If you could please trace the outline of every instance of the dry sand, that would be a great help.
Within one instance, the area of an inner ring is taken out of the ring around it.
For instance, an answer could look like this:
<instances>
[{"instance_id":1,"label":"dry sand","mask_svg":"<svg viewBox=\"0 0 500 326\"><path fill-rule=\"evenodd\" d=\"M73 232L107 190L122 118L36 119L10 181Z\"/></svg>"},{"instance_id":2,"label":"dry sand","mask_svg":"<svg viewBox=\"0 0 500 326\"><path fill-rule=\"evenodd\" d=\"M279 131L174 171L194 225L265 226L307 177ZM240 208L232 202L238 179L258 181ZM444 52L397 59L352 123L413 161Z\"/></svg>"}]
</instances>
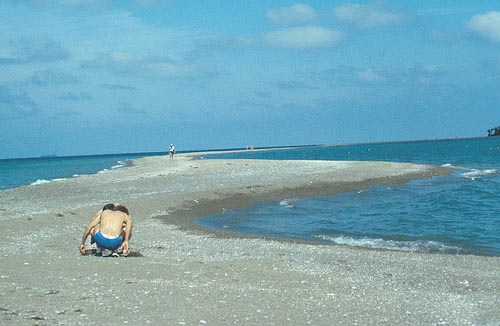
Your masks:
<instances>
[{"instance_id":1,"label":"dry sand","mask_svg":"<svg viewBox=\"0 0 500 326\"><path fill-rule=\"evenodd\" d=\"M388 184L447 172L431 166L377 162L270 161L248 160L194 160L188 155L178 155L173 162L166 157L149 157L137 160L130 168L0 192L0 325L234 325L500 325L500 259L496 257L461 256L370 250L250 237L238 237L205 230L192 224L192 218L234 207L243 207L260 200L327 194L363 188L375 183ZM78 248L84 228L90 216L108 202L122 203L130 208L135 225L131 246L133 251L143 257L107 258L79 255Z\"/></svg>"}]
</instances>

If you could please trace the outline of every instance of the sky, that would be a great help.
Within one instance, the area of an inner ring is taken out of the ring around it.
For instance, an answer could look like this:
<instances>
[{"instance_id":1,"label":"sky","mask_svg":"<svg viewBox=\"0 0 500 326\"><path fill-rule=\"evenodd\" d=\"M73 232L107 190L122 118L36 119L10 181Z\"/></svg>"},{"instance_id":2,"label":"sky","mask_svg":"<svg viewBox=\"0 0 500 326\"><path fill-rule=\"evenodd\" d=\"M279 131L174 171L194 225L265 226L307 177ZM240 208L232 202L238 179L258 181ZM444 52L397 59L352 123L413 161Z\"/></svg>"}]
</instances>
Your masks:
<instances>
[{"instance_id":1,"label":"sky","mask_svg":"<svg viewBox=\"0 0 500 326\"><path fill-rule=\"evenodd\" d=\"M181 151L203 149L350 143L487 136L487 129L500 125L500 4L498 0L332 1L155 0L5 0L0 4L0 159L49 155L76 155L143 152L166 152L171 142Z\"/></svg>"}]
</instances>

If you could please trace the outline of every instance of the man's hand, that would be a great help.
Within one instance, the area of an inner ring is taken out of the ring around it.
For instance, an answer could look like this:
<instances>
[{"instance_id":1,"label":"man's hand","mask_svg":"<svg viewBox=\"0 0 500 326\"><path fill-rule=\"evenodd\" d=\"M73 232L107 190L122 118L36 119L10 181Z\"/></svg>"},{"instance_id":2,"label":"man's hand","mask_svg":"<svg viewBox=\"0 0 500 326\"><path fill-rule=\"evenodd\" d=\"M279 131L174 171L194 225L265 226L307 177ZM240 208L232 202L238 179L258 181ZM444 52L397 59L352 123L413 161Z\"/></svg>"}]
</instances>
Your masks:
<instances>
[{"instance_id":1,"label":"man's hand","mask_svg":"<svg viewBox=\"0 0 500 326\"><path fill-rule=\"evenodd\" d=\"M123 252L127 252L129 250L128 241L123 241L123 242L119 249Z\"/></svg>"},{"instance_id":2,"label":"man's hand","mask_svg":"<svg viewBox=\"0 0 500 326\"><path fill-rule=\"evenodd\" d=\"M85 245L83 244L81 244L79 249L81 254L84 255L86 254L85 247Z\"/></svg>"}]
</instances>

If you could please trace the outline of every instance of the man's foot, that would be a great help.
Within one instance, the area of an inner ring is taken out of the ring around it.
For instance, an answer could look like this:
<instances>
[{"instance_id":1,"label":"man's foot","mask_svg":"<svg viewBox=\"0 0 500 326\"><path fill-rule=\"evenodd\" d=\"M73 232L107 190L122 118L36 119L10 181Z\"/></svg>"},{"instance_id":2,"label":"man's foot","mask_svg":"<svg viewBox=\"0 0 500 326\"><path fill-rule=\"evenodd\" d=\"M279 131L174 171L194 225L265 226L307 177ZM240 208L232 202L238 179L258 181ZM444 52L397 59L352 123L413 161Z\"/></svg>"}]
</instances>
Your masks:
<instances>
[{"instance_id":1,"label":"man's foot","mask_svg":"<svg viewBox=\"0 0 500 326\"><path fill-rule=\"evenodd\" d=\"M86 245L84 246L85 254L86 255L91 255L96 253L97 247L95 244L90 244L92 245Z\"/></svg>"},{"instance_id":2,"label":"man's foot","mask_svg":"<svg viewBox=\"0 0 500 326\"><path fill-rule=\"evenodd\" d=\"M107 249L102 249L102 257L107 257L111 256L113 252L111 251L113 250Z\"/></svg>"},{"instance_id":3,"label":"man's foot","mask_svg":"<svg viewBox=\"0 0 500 326\"><path fill-rule=\"evenodd\" d=\"M113 257L120 257L120 254L119 256L118 252L113 251L111 255Z\"/></svg>"},{"instance_id":4,"label":"man's foot","mask_svg":"<svg viewBox=\"0 0 500 326\"><path fill-rule=\"evenodd\" d=\"M131 250L123 250L120 248L115 251L119 254L119 255L123 257L127 257L129 255L130 251Z\"/></svg>"},{"instance_id":5,"label":"man's foot","mask_svg":"<svg viewBox=\"0 0 500 326\"><path fill-rule=\"evenodd\" d=\"M89 245L85 245L85 250L96 250L97 248L97 246L94 242L92 245L92 243Z\"/></svg>"}]
</instances>

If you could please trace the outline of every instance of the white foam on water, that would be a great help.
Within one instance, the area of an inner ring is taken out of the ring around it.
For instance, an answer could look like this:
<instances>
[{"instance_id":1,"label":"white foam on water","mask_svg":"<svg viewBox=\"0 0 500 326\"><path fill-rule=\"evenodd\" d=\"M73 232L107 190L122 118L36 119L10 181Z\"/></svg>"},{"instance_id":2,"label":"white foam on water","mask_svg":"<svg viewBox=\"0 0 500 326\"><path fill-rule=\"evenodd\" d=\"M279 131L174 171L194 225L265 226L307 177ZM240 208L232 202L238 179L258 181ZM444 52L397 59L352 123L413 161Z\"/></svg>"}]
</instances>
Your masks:
<instances>
[{"instance_id":1,"label":"white foam on water","mask_svg":"<svg viewBox=\"0 0 500 326\"><path fill-rule=\"evenodd\" d=\"M127 167L127 163L124 161L117 161L118 164L113 166L108 169L109 168L106 168L102 170L97 172L99 174L108 173L114 170L125 168Z\"/></svg>"},{"instance_id":2,"label":"white foam on water","mask_svg":"<svg viewBox=\"0 0 500 326\"><path fill-rule=\"evenodd\" d=\"M39 185L48 183L52 182L49 180L43 179L40 179L36 180L37 181L31 183L31 185Z\"/></svg>"},{"instance_id":3,"label":"white foam on water","mask_svg":"<svg viewBox=\"0 0 500 326\"><path fill-rule=\"evenodd\" d=\"M369 191L365 189L360 189L362 190L357 191L357 194L364 194L362 193Z\"/></svg>"},{"instance_id":4,"label":"white foam on water","mask_svg":"<svg viewBox=\"0 0 500 326\"><path fill-rule=\"evenodd\" d=\"M117 162L117 165L112 166L111 169L118 169L126 167L127 165L125 161L121 161L121 160Z\"/></svg>"},{"instance_id":5,"label":"white foam on water","mask_svg":"<svg viewBox=\"0 0 500 326\"><path fill-rule=\"evenodd\" d=\"M341 245L345 245L355 247L361 247L379 249L383 249L399 251L445 253L455 253L457 254L463 252L462 248L455 246L447 245L443 243L432 241L419 240L413 241L402 241L388 240L376 238L354 238L346 236L328 236L320 235L314 237Z\"/></svg>"},{"instance_id":6,"label":"white foam on water","mask_svg":"<svg viewBox=\"0 0 500 326\"><path fill-rule=\"evenodd\" d=\"M465 172L461 174L461 176L474 180L481 177L494 174L498 174L498 170L496 169L471 169L467 172Z\"/></svg>"},{"instance_id":7,"label":"white foam on water","mask_svg":"<svg viewBox=\"0 0 500 326\"><path fill-rule=\"evenodd\" d=\"M456 170L462 170L466 172L460 173L460 176L473 180L474 180L481 177L499 173L499 170L495 169L479 169L469 168L457 166L450 164L443 164L442 167L447 167Z\"/></svg>"},{"instance_id":8,"label":"white foam on water","mask_svg":"<svg viewBox=\"0 0 500 326\"><path fill-rule=\"evenodd\" d=\"M445 167L450 168L456 170L466 170L469 168L454 165L449 163L441 165L441 167Z\"/></svg>"},{"instance_id":9,"label":"white foam on water","mask_svg":"<svg viewBox=\"0 0 500 326\"><path fill-rule=\"evenodd\" d=\"M54 179L47 180L45 179L39 179L34 182L33 182L29 185L37 185L46 184L52 182L59 182L67 180L67 178L56 178Z\"/></svg>"},{"instance_id":10,"label":"white foam on water","mask_svg":"<svg viewBox=\"0 0 500 326\"><path fill-rule=\"evenodd\" d=\"M297 200L298 199L292 198L290 199L284 199L279 202L280 206L288 208L293 208L294 206L292 204L293 202Z\"/></svg>"}]
</instances>

